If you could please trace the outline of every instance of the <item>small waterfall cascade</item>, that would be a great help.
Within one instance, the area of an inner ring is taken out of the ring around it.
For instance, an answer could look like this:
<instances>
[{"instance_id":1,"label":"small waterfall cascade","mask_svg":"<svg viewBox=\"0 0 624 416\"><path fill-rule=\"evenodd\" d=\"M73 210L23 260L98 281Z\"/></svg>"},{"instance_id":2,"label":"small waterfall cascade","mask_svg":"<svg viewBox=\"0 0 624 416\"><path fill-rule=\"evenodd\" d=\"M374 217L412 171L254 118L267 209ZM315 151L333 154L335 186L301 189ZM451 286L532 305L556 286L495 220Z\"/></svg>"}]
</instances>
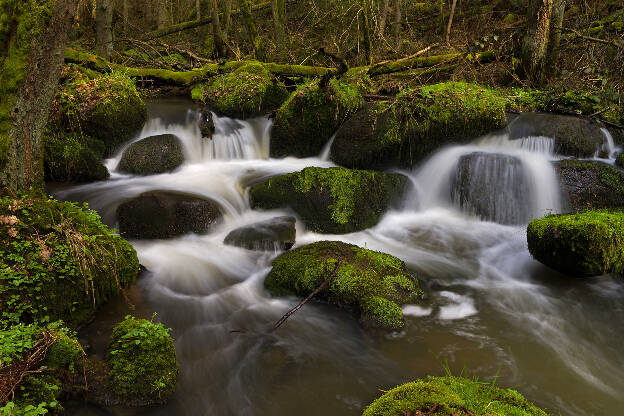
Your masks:
<instances>
[{"instance_id":1,"label":"small waterfall cascade","mask_svg":"<svg viewBox=\"0 0 624 416\"><path fill-rule=\"evenodd\" d=\"M220 117L213 113L212 114L215 130L212 138L206 138L200 137L199 141L201 146L202 160L230 160L243 159L247 160L256 159L264 159L268 158L269 133L271 124L270 120L264 118L254 119L244 121L232 119L227 117Z\"/></svg>"},{"instance_id":2,"label":"small waterfall cascade","mask_svg":"<svg viewBox=\"0 0 624 416\"><path fill-rule=\"evenodd\" d=\"M602 147L603 152L607 154L608 159L614 159L617 151L612 134L605 128L600 128L604 136L604 143Z\"/></svg>"}]
</instances>

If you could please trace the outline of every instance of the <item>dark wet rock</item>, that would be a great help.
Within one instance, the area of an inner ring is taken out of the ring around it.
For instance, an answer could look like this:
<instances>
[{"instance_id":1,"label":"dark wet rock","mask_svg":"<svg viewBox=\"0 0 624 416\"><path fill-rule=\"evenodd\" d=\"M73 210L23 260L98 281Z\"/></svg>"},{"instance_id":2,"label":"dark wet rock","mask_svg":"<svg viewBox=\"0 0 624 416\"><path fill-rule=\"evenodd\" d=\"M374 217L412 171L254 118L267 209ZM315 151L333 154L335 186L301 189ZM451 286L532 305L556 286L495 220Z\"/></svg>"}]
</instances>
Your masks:
<instances>
[{"instance_id":1,"label":"dark wet rock","mask_svg":"<svg viewBox=\"0 0 624 416\"><path fill-rule=\"evenodd\" d=\"M140 175L146 175L170 172L179 167L184 161L184 155L181 141L175 136L171 134L164 134L162 135L150 136L132 144L124 151L117 170L122 172Z\"/></svg>"},{"instance_id":2,"label":"dark wet rock","mask_svg":"<svg viewBox=\"0 0 624 416\"><path fill-rule=\"evenodd\" d=\"M530 198L530 188L525 176L523 164L517 157L499 154L477 152L460 157L458 162L456 174L451 185L451 192L454 202L466 212L480 217L484 220L497 222L503 224L525 224L531 215Z\"/></svg>"},{"instance_id":3,"label":"dark wet rock","mask_svg":"<svg viewBox=\"0 0 624 416\"><path fill-rule=\"evenodd\" d=\"M621 153L617 156L616 161L616 165L619 167L624 169L624 153Z\"/></svg>"},{"instance_id":4,"label":"dark wet rock","mask_svg":"<svg viewBox=\"0 0 624 416\"><path fill-rule=\"evenodd\" d=\"M268 209L291 208L302 218L308 228L316 232L324 233L341 234L359 231L376 225L381 217L394 203L398 202L408 187L408 178L399 174L388 174L374 171L352 170L341 168L324 168L309 167L299 172L273 177L252 186L250 191L251 203L254 208Z\"/></svg>"},{"instance_id":5,"label":"dark wet rock","mask_svg":"<svg viewBox=\"0 0 624 416\"><path fill-rule=\"evenodd\" d=\"M222 215L220 206L215 202L200 196L174 191L150 191L142 194L135 198L121 204L117 210L120 231L128 239L160 239L169 238L189 233L196 233L201 234L209 231L220 222Z\"/></svg>"},{"instance_id":6,"label":"dark wet rock","mask_svg":"<svg viewBox=\"0 0 624 416\"><path fill-rule=\"evenodd\" d=\"M494 130L506 126L505 101L501 95L490 89L472 84L460 83L442 83L404 91L397 96L396 100L367 103L341 126L337 133L331 149L331 160L343 166L351 168L383 170L392 167L412 167L443 146L453 143L465 143Z\"/></svg>"},{"instance_id":7,"label":"dark wet rock","mask_svg":"<svg viewBox=\"0 0 624 416\"><path fill-rule=\"evenodd\" d=\"M203 138L211 139L215 131L215 126L212 112L210 112L206 106L203 106L198 123L198 127Z\"/></svg>"},{"instance_id":8,"label":"dark wet rock","mask_svg":"<svg viewBox=\"0 0 624 416\"><path fill-rule=\"evenodd\" d=\"M591 157L604 145L604 136L599 125L585 118L563 115L540 113L527 113L519 116L508 127L511 140L520 139L533 136L541 136L553 138L555 143L554 148L555 153L563 155L586 158Z\"/></svg>"},{"instance_id":9,"label":"dark wet rock","mask_svg":"<svg viewBox=\"0 0 624 416\"><path fill-rule=\"evenodd\" d=\"M379 327L389 329L400 329L404 324L401 305L418 302L423 294L417 279L410 274L404 262L397 258L388 254L365 249L357 246L337 241L321 241L295 249L277 258L273 263L273 268L265 280L265 286L272 294L280 296L307 296L320 285L336 270L328 289L318 294L316 298L341 306L354 306L359 313L361 322L366 326Z\"/></svg>"},{"instance_id":10,"label":"dark wet rock","mask_svg":"<svg viewBox=\"0 0 624 416\"><path fill-rule=\"evenodd\" d=\"M295 244L296 236L296 231L295 227L296 219L290 216L282 216L235 229L227 235L224 241L225 244L245 248L251 250L265 251L282 250L288 250Z\"/></svg>"},{"instance_id":11,"label":"dark wet rock","mask_svg":"<svg viewBox=\"0 0 624 416\"><path fill-rule=\"evenodd\" d=\"M563 160L554 163L558 173L565 205L568 211L583 211L589 209L618 208L624 208L624 172L602 162L593 161Z\"/></svg>"}]
</instances>

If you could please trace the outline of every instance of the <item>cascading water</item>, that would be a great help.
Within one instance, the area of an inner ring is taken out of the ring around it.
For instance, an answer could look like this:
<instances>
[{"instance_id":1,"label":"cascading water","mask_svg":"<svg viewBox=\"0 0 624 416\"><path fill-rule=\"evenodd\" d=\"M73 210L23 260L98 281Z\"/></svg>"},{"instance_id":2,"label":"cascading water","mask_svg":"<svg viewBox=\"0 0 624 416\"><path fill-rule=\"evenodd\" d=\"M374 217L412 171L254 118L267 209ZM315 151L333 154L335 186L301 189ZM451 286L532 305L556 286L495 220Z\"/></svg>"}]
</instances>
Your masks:
<instances>
[{"instance_id":1,"label":"cascading water","mask_svg":"<svg viewBox=\"0 0 624 416\"><path fill-rule=\"evenodd\" d=\"M138 282L145 309L158 312L158 318L173 329L181 372L176 395L166 407L143 410L140 415L311 415L326 414L357 415L380 391L416 377L442 374L445 360L455 375L468 367L469 373L489 381L498 374L498 385L512 386L554 414L584 415L619 414L624 383L624 362L619 341L624 331L618 323L624 320L624 288L612 276L571 282L534 261L527 252L524 225L528 219L559 210L557 178L551 163L555 157L551 139L534 137L510 141L505 134L483 138L470 145L442 149L408 175L415 186L400 210L389 212L375 228L347 235L321 235L305 231L301 223L297 223L297 246L330 238L393 254L405 261L412 272L422 278L428 299L417 305L404 305L407 326L403 332L381 336L363 332L352 314L328 305L309 303L276 332L267 330L300 299L271 297L262 286L276 253L251 251L223 244L224 238L236 228L290 213L283 210L264 212L251 210L244 190L248 185L269 176L300 170L308 166L333 167L326 157L268 159L269 120L242 121L214 117L215 135L212 140L200 137L196 113L183 104L163 115L164 102L150 106L151 119L136 140L153 134L174 133L183 141L187 162L172 173L142 177L116 174L108 181L69 188L57 193L58 198L87 201L113 226L117 204L146 190L173 189L204 195L218 201L225 211L224 222L208 235L188 235L169 240L133 242L142 263L150 272ZM96 321L86 336L101 338L110 331L110 320ZM122 319L126 309L105 312ZM488 187L490 196L474 192L477 187ZM488 216L473 209L484 203ZM72 414L85 415L89 411L82 406ZM120 154L107 164L115 169Z\"/></svg>"}]
</instances>

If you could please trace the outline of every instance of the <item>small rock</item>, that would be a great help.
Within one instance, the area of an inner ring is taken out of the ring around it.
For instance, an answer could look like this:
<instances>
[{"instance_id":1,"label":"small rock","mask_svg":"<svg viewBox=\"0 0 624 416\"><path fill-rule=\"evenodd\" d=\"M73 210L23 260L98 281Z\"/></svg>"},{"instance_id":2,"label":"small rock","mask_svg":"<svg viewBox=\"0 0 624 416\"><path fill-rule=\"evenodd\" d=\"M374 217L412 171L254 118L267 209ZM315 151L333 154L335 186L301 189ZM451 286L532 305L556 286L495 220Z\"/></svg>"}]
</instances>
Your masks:
<instances>
[{"instance_id":1,"label":"small rock","mask_svg":"<svg viewBox=\"0 0 624 416\"><path fill-rule=\"evenodd\" d=\"M175 136L170 134L165 134L148 137L130 145L124 152L118 167L120 172L142 175L158 174L172 171L179 167L184 161L184 155L181 141Z\"/></svg>"},{"instance_id":2,"label":"small rock","mask_svg":"<svg viewBox=\"0 0 624 416\"><path fill-rule=\"evenodd\" d=\"M250 250L264 251L283 250L288 250L295 244L296 234L295 226L296 220L293 216L282 216L235 229L227 235L224 241L225 244L241 247Z\"/></svg>"}]
</instances>

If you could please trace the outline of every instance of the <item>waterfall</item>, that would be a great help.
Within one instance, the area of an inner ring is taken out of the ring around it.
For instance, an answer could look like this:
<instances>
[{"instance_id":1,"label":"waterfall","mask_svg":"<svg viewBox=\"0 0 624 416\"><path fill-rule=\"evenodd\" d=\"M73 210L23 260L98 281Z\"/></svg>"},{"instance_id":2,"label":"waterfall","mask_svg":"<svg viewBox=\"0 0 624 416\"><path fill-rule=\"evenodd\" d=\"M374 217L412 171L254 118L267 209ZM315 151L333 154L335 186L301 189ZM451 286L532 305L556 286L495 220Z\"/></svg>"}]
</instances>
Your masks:
<instances>
[{"instance_id":1,"label":"waterfall","mask_svg":"<svg viewBox=\"0 0 624 416\"><path fill-rule=\"evenodd\" d=\"M604 136L605 140L604 144L603 145L602 150L608 154L608 159L614 159L617 150L614 141L613 137L609 131L605 128L601 128L601 130Z\"/></svg>"},{"instance_id":2,"label":"waterfall","mask_svg":"<svg viewBox=\"0 0 624 416\"><path fill-rule=\"evenodd\" d=\"M213 113L212 116L215 128L215 131L211 139L201 137L197 138L201 147L202 160L266 159L268 156L268 132L271 124L270 120L263 118L248 120L237 120L226 117L220 117Z\"/></svg>"}]
</instances>

